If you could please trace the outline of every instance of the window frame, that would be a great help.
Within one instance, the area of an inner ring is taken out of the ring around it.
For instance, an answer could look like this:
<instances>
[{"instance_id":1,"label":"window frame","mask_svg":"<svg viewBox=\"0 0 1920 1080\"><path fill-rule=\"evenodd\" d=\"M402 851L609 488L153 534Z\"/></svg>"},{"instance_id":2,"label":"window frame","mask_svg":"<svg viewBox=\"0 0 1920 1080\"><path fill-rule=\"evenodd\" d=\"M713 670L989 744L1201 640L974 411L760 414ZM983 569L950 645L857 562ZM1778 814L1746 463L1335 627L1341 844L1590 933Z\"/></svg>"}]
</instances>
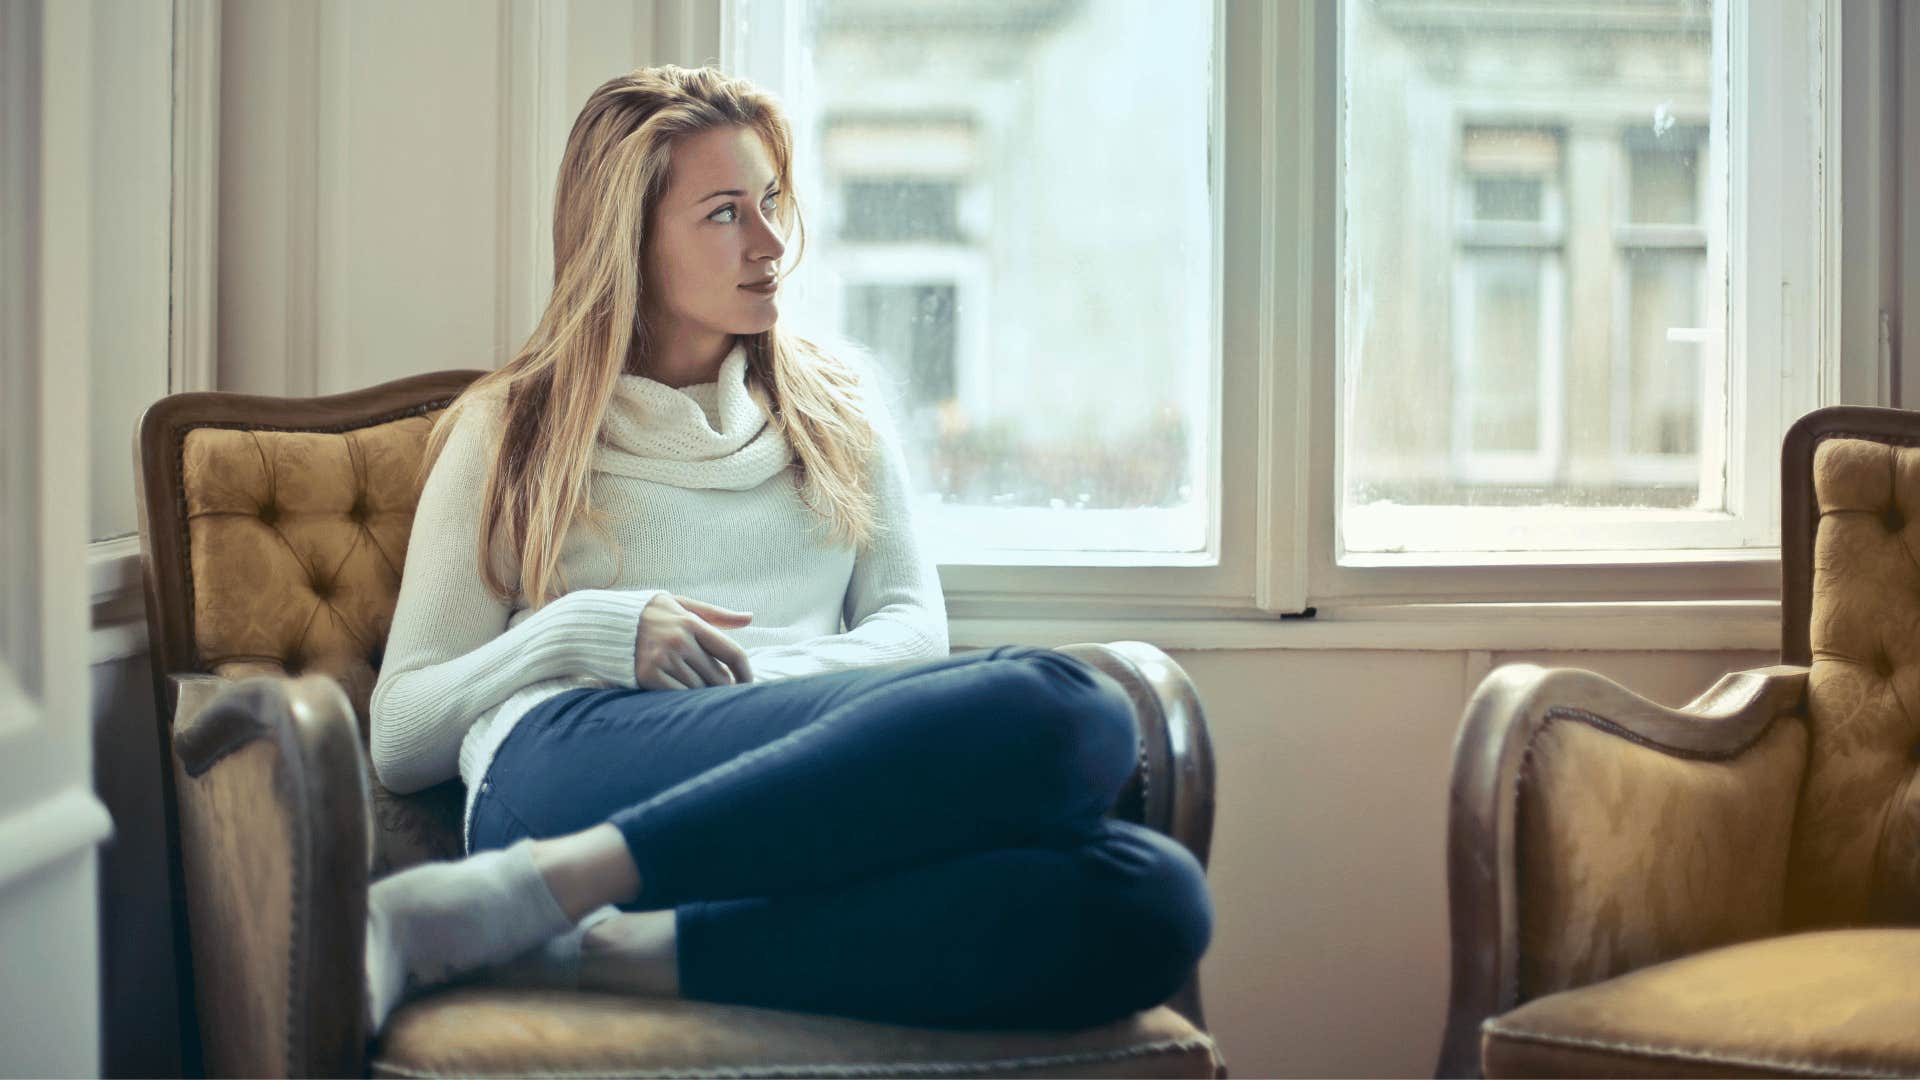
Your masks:
<instances>
[{"instance_id":1,"label":"window frame","mask_svg":"<svg viewBox=\"0 0 1920 1080\"><path fill-rule=\"evenodd\" d=\"M1349 553L1340 550L1325 516L1318 516L1310 591L1316 599L1365 605L1462 594L1479 600L1544 600L1569 593L1568 568L1579 567L1581 579L1605 581L1610 596L1695 599L1773 596L1778 586L1778 547L1742 533L1740 546L1692 549L1650 546L1625 550L1487 552ZM1814 361L1802 372L1780 371L1783 379L1735 378L1732 392L1745 416L1778 416L1791 394L1767 393L1785 379L1819 381L1822 401L1837 401L1837 336L1821 317L1830 303L1841 265L1826 246L1829 211L1838 187L1819 176L1798 203L1809 208L1794 232L1760 253L1745 250L1749 205L1794 205L1783 166L1794 150L1763 140L1735 139L1731 150L1733 175L1748 177L1748 188L1736 183L1728 194L1733 230L1730 274L1748 318L1732 327L1736 350L1747 341L1778 343L1790 335ZM1747 75L1747 86L1729 102L1729 130L1740 131L1748 110L1765 115L1783 108L1785 91L1758 78L1753 55L1781 58L1803 71L1815 58L1803 51L1834 40L1840 12L1834 0L1779 0L1804 12L1800 25L1822 29L1826 36L1813 42L1785 31L1797 23L1791 18L1752 14L1744 5L1722 5L1737 12L1727 40L1733 71ZM1740 456L1750 482L1743 510L1778 519L1777 447L1745 441L1743 423L1729 454ZM1802 153L1837 161L1832 49L1828 44L1824 67L1829 79L1805 111L1811 124ZM1316 15L1337 24L1322 29L1321 65L1329 94L1340 90L1337 0L1315 0ZM1334 220L1342 213L1338 142L1332 142L1318 175ZM1337 474L1328 468L1314 484L1338 501ZM1322 397L1328 415L1343 416L1336 399ZM1786 284L1766 291L1758 283L1776 278ZM1768 260L1756 273L1748 258Z\"/></svg>"},{"instance_id":2,"label":"window frame","mask_svg":"<svg viewBox=\"0 0 1920 1080\"><path fill-rule=\"evenodd\" d=\"M940 573L959 642L1070 638L1129 625L1171 645L1191 638L1199 647L1324 642L1350 648L1355 629L1379 647L1438 647L1424 628L1463 617L1531 631L1550 624L1559 642L1580 639L1579 620L1518 615L1521 609L1655 604L1677 626L1706 619L1722 631L1666 634L1674 647L1760 647L1780 578L1777 545L1718 549L1435 553L1339 558L1335 530L1340 439L1336 364L1339 179L1340 0L1309 0L1293 6L1214 2L1216 71L1213 116L1216 371L1210 483L1216 494L1213 566L941 564ZM1733 253L1732 287L1792 309L1732 327L1730 352L1752 339L1804 341L1817 362L1793 379L1818 383L1822 401L1841 400L1836 296L1841 270L1837 182L1824 178L1813 195L1801 244L1813 272L1761 287ZM1822 92L1811 108L1824 161L1839 160L1839 0L1781 0L1799 6L1826 46ZM734 63L741 29L752 19L757 49L794 47L789 26L767 16L782 0L727 0L708 54ZM1778 169L1756 169L1756 190L1730 192L1734 221L1743 231L1749 205L1785 206ZM1750 469L1761 467L1777 503L1777 448L1736 442ZM1779 397L1733 386L1736 408L1780 410ZM1756 17L1750 23L1773 26L1773 46L1793 46L1792 19ZM1259 625L1311 606L1318 611L1319 632L1295 621L1262 629ZM1777 107L1781 88L1761 84L1747 108ZM1751 72L1749 41L1730 39L1736 70ZM1660 648L1666 637L1613 636ZM1410 634L1382 633L1403 613ZM1221 228L1227 213L1242 227ZM1449 639L1474 648L1469 634ZM1885 17L1878 5L1861 18ZM1736 129L1746 113L1729 111Z\"/></svg>"},{"instance_id":3,"label":"window frame","mask_svg":"<svg viewBox=\"0 0 1920 1080\"><path fill-rule=\"evenodd\" d=\"M1754 15L1750 5L1723 3L1715 11L1715 36L1723 41L1735 85L1714 79L1710 114L1726 115L1732 152L1712 159L1728 162L1729 265L1732 276L1792 283L1781 295L1733 288L1729 318L1737 323L1734 337L1753 346L1729 351L1734 414L1742 418L1728 438L1727 462L1737 482L1727 493L1726 511L1677 513L1546 508L1489 515L1475 510L1362 508L1352 514L1369 532L1434 537L1432 549L1413 552L1350 550L1337 541L1323 575L1334 594L1371 568L1390 565L1440 567L1513 561L1598 568L1616 564L1681 561L1694 565L1740 560L1750 552L1778 558L1777 451L1772 439L1752 442L1746 432L1768 426L1783 432L1791 416L1836 398L1814 396L1801 371L1782 357L1806 358L1809 371L1828 363L1815 336L1786 343L1785 334L1758 330L1784 307L1804 306L1788 326L1817 333L1825 283L1813 244L1824 218L1822 201L1830 193L1815 176L1813 190L1757 200L1763 205L1807 207L1807 212L1773 245L1748 228L1747 197L1805 179L1807 163L1820 160L1827 114L1796 99L1761 76L1764 71L1808 70L1822 45L1784 31L1818 11L1827 0L1773 0L1788 12ZM1805 131L1743 121L1747 109L1766 117L1802 111L1810 121ZM1344 220L1343 160L1324 181L1333 188L1336 220ZM1466 116L1500 105L1468 93L1458 108ZM1342 497L1336 505L1336 536L1344 535L1348 510ZM1524 536L1523 550L1493 551L1494 543ZM1612 126L1605 118L1584 117L1589 131ZM1339 92L1341 56L1334 54L1333 92ZM1327 4L1336 20L1344 9ZM1805 408L1784 404L1806 400Z\"/></svg>"}]
</instances>

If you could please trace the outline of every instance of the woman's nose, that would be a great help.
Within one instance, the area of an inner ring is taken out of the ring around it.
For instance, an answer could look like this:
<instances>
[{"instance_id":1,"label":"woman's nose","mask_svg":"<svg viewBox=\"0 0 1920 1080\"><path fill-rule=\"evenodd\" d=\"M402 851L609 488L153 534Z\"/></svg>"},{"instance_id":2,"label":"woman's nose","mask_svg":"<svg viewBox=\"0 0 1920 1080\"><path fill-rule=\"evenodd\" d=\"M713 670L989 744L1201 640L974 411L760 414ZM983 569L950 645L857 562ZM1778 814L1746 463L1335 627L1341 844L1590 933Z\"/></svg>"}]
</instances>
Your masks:
<instances>
[{"instance_id":1,"label":"woman's nose","mask_svg":"<svg viewBox=\"0 0 1920 1080\"><path fill-rule=\"evenodd\" d=\"M773 261L778 259L784 254L785 246L780 234L778 222L763 216L759 216L754 242L749 251L749 259L755 261Z\"/></svg>"}]
</instances>

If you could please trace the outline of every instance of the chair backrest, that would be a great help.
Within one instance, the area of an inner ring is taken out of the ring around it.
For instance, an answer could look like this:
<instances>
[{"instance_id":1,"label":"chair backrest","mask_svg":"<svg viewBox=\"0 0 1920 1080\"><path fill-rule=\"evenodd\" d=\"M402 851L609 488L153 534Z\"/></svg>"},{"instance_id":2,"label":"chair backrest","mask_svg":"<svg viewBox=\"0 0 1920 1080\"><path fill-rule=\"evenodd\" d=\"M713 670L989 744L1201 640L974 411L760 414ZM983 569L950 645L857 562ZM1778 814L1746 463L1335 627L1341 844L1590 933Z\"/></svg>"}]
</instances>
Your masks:
<instances>
[{"instance_id":1,"label":"chair backrest","mask_svg":"<svg viewBox=\"0 0 1920 1080\"><path fill-rule=\"evenodd\" d=\"M1873 923L1920 923L1920 682L1920 412L1862 407L1834 407L1808 414L1792 427L1783 444L1783 662L1811 666L1808 684L1809 749L1790 856L1786 918L1795 927Z\"/></svg>"},{"instance_id":2,"label":"chair backrest","mask_svg":"<svg viewBox=\"0 0 1920 1080\"><path fill-rule=\"evenodd\" d=\"M173 395L153 405L143 417L136 446L144 574L161 743L171 754L172 675L193 672L237 679L259 674L325 673L340 682L356 710L365 747L369 702L392 618L420 487L419 469L433 418L482 371L456 371L417 376L350 393L302 400L215 392ZM374 781L374 876L417 862L459 854L461 791L457 780L412 796L393 796ZM171 760L164 785L171 813Z\"/></svg>"}]
</instances>

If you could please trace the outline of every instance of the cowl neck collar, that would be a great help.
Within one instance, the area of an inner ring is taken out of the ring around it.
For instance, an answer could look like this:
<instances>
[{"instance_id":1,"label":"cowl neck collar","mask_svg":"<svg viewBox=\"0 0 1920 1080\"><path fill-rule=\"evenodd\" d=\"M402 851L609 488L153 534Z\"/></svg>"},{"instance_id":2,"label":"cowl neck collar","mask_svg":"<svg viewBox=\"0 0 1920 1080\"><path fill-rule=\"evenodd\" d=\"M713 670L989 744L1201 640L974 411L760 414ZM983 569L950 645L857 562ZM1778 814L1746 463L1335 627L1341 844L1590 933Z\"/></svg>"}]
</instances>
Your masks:
<instances>
[{"instance_id":1,"label":"cowl neck collar","mask_svg":"<svg viewBox=\"0 0 1920 1080\"><path fill-rule=\"evenodd\" d=\"M771 422L763 394L746 380L747 360L744 346L737 344L722 362L716 381L675 388L645 376L621 373L603 419L593 465L596 470L684 487L742 490L757 486L789 465L792 450L779 427Z\"/></svg>"}]
</instances>

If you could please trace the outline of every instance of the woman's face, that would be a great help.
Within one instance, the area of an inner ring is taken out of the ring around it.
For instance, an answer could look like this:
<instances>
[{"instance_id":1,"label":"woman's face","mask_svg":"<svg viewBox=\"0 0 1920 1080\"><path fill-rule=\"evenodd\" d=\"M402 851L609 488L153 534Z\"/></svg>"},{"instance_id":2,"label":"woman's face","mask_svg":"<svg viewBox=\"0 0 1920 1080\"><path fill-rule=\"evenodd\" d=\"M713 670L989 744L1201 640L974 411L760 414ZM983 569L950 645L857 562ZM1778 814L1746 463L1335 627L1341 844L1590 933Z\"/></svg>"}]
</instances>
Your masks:
<instances>
[{"instance_id":1,"label":"woman's face","mask_svg":"<svg viewBox=\"0 0 1920 1080\"><path fill-rule=\"evenodd\" d=\"M777 217L784 198L772 159L760 137L748 127L712 129L683 138L673 146L669 185L652 212L644 267L647 316L657 336L753 335L772 329L777 317L775 269L784 250L783 229Z\"/></svg>"}]
</instances>

